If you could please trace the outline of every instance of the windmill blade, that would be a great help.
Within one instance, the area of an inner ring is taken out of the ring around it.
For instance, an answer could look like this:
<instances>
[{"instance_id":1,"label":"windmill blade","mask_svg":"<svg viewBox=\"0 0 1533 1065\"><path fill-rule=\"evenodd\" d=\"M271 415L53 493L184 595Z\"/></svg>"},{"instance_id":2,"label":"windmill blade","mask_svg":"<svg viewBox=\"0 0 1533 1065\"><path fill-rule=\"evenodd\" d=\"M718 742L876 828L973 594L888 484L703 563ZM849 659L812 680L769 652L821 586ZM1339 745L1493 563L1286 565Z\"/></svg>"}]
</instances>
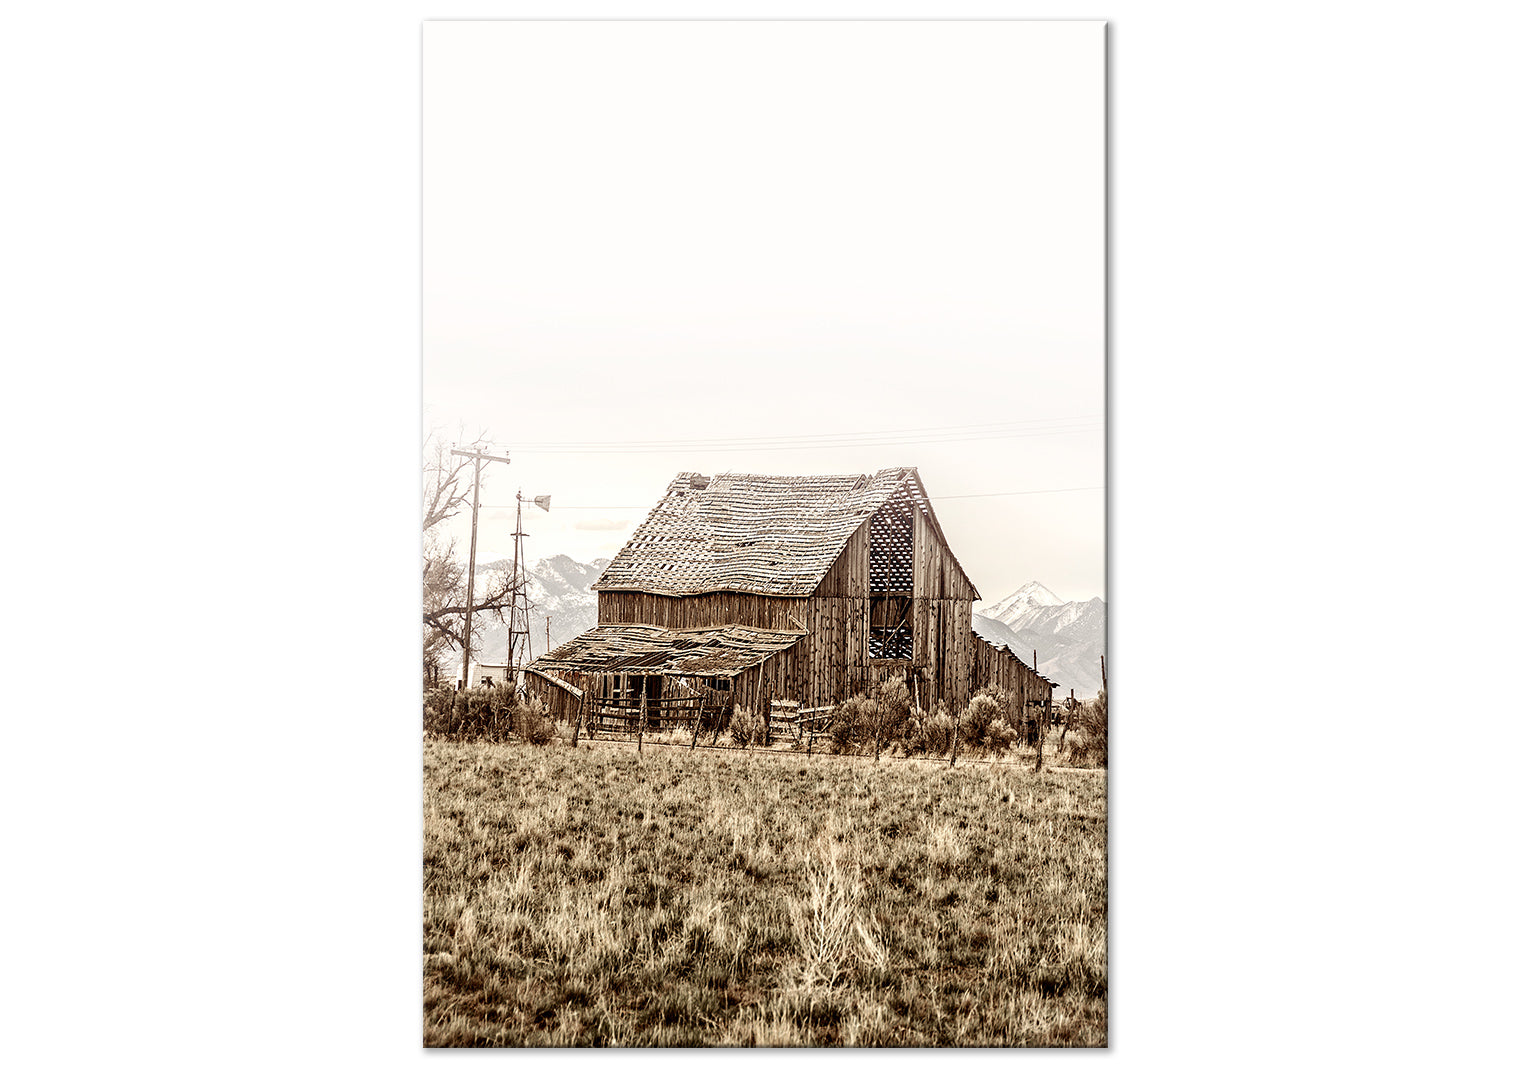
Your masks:
<instances>
[{"instance_id":1,"label":"windmill blade","mask_svg":"<svg viewBox=\"0 0 1533 1065\"><path fill-rule=\"evenodd\" d=\"M550 511L551 495L539 495L534 497L534 503L545 511Z\"/></svg>"}]
</instances>

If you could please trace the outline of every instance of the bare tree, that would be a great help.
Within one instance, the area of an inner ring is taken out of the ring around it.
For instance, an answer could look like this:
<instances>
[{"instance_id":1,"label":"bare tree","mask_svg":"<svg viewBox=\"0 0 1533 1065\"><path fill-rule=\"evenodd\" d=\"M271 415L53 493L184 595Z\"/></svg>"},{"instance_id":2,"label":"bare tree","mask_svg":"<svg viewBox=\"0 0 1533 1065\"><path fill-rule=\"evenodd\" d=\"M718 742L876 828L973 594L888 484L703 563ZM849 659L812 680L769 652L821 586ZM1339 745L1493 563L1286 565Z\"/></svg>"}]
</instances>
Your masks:
<instances>
[{"instance_id":1,"label":"bare tree","mask_svg":"<svg viewBox=\"0 0 1533 1065\"><path fill-rule=\"evenodd\" d=\"M423 532L428 532L439 523L451 517L467 506L473 487L473 458L452 454L453 450L480 450L489 443L487 434L482 432L472 441L449 442L438 428L428 434L423 450L423 507L422 514Z\"/></svg>"},{"instance_id":2,"label":"bare tree","mask_svg":"<svg viewBox=\"0 0 1533 1065\"><path fill-rule=\"evenodd\" d=\"M451 454L453 449L476 450L490 443L483 431L471 441L451 443L436 429L428 435L423 448L423 507L423 682L429 687L455 674L446 658L463 647L463 619L467 597L466 566L456 555L456 542L443 536L438 526L469 506L473 488L473 459ZM492 574L488 582L476 580L473 610L475 636L488 615L502 620L511 606L514 592L512 573L504 571Z\"/></svg>"}]
</instances>

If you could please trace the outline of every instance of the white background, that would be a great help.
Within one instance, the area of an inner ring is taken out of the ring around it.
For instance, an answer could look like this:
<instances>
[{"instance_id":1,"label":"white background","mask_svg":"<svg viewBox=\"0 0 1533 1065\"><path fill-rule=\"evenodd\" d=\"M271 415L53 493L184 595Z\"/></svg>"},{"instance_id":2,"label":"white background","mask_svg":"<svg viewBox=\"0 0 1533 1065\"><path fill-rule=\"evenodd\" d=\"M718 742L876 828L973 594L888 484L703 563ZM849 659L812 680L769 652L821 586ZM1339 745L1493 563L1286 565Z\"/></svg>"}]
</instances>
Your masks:
<instances>
[{"instance_id":1,"label":"white background","mask_svg":"<svg viewBox=\"0 0 1533 1065\"><path fill-rule=\"evenodd\" d=\"M1529 241L1526 22L1519 5L1460 5L1428 15L1384 4L1137 5L1122 14L1067 4L965 4L963 14L1109 17L1112 87L1111 543L1113 689L1111 1041L1131 1061L1517 1059L1528 933L1521 770L1527 709L1518 682L1525 650ZM419 378L418 19L464 12L417 4L266 4L254 7L72 5L13 13L0 44L5 140L3 224L9 532L7 758L8 1036L19 1057L392 1060L419 1054L419 774L414 639ZM1218 690L1178 690L1179 663L1193 655L1226 681ZM932 5L842 3L813 14L931 14ZM569 14L570 7L482 4L472 14Z\"/></svg>"}]
</instances>

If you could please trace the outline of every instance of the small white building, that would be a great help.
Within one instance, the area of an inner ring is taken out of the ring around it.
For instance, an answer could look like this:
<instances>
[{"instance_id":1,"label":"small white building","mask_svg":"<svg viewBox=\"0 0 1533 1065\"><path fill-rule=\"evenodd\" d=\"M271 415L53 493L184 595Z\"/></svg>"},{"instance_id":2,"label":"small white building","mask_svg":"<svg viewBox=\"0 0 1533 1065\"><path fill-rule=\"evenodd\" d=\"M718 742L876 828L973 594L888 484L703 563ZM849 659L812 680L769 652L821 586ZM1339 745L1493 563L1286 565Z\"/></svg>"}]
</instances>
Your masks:
<instances>
[{"instance_id":1,"label":"small white building","mask_svg":"<svg viewBox=\"0 0 1533 1065\"><path fill-rule=\"evenodd\" d=\"M511 666L504 664L488 663L476 661L472 661L470 665L469 682L470 686L482 685L487 681L494 684L509 683L508 675L514 672Z\"/></svg>"}]
</instances>

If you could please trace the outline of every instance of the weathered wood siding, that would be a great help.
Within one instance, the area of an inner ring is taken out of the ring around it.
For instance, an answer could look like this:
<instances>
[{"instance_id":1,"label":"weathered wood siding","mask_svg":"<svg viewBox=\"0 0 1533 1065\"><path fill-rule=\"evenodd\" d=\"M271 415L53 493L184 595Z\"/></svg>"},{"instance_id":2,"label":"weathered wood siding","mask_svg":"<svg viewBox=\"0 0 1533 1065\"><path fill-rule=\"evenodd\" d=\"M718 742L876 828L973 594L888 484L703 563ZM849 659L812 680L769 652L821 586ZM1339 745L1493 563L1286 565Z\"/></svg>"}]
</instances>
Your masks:
<instances>
[{"instance_id":1,"label":"weathered wood siding","mask_svg":"<svg viewBox=\"0 0 1533 1065\"><path fill-rule=\"evenodd\" d=\"M1052 685L1010 651L996 648L975 634L972 641L974 653L973 691L994 685L1010 692L1017 698L1019 709L1029 706L1048 705L1052 700Z\"/></svg>"},{"instance_id":2,"label":"weathered wood siding","mask_svg":"<svg viewBox=\"0 0 1533 1065\"><path fill-rule=\"evenodd\" d=\"M915 511L914 534L914 566L915 594L918 598L964 600L972 603L979 595L963 573L951 551L945 546L928 518L917 507Z\"/></svg>"},{"instance_id":3,"label":"weathered wood siding","mask_svg":"<svg viewBox=\"0 0 1533 1065\"><path fill-rule=\"evenodd\" d=\"M598 625L642 624L677 630L712 628L735 625L775 631L799 631L805 626L806 600L801 597L782 597L742 593L718 592L689 596L669 596L627 591L604 592L598 592Z\"/></svg>"},{"instance_id":4,"label":"weathered wood siding","mask_svg":"<svg viewBox=\"0 0 1533 1065\"><path fill-rule=\"evenodd\" d=\"M571 722L575 720L583 698L531 671L523 673L523 685L529 696L540 698L556 720ZM549 671L551 675L579 688L586 679L582 674L556 673Z\"/></svg>"},{"instance_id":5,"label":"weathered wood siding","mask_svg":"<svg viewBox=\"0 0 1533 1065\"><path fill-rule=\"evenodd\" d=\"M840 554L813 593L815 597L846 597L865 600L869 593L869 555L871 542L869 524L865 522L850 537Z\"/></svg>"},{"instance_id":6,"label":"weathered wood siding","mask_svg":"<svg viewBox=\"0 0 1533 1065\"><path fill-rule=\"evenodd\" d=\"M972 692L974 666L971 616L975 591L925 516L917 509L914 515L914 600L912 607L920 704L931 707L940 699L951 709L965 705Z\"/></svg>"},{"instance_id":7,"label":"weathered wood siding","mask_svg":"<svg viewBox=\"0 0 1533 1065\"><path fill-rule=\"evenodd\" d=\"M736 689L739 703L760 710L772 699L793 699L804 705L822 706L840 702L854 695L870 692L891 676L908 678L913 671L912 663L904 661L869 661L865 655L843 668L813 668L812 664L816 659L816 648L807 640L737 676Z\"/></svg>"},{"instance_id":8,"label":"weathered wood siding","mask_svg":"<svg viewBox=\"0 0 1533 1065\"><path fill-rule=\"evenodd\" d=\"M922 514L914 512L913 596L908 606L914 646L911 660L869 658L869 624L891 625L902 606L897 600L869 600L870 520L855 532L807 603L806 639L790 652L776 656L761 667L766 687L777 684L783 698L794 698L808 705L827 705L873 689L890 676L909 677L923 707L942 699L951 707L964 705L971 693L975 657L971 635L972 588Z\"/></svg>"}]
</instances>

